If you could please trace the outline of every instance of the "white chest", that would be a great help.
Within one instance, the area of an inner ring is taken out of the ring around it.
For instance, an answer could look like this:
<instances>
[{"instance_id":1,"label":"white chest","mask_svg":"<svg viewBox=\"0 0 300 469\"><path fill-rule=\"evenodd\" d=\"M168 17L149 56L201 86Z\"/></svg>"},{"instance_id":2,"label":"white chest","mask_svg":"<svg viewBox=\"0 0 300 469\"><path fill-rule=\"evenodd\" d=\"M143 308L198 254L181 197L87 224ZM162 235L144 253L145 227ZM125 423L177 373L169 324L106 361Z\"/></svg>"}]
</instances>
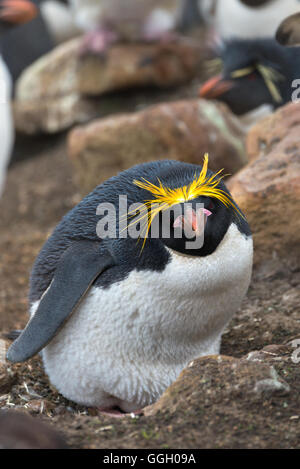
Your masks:
<instances>
[{"instance_id":1,"label":"white chest","mask_svg":"<svg viewBox=\"0 0 300 469\"><path fill-rule=\"evenodd\" d=\"M201 355L217 353L223 329L239 306L247 290L250 280L252 265L252 240L242 236L233 224L215 253L205 258L193 258L172 253L172 259L163 272L134 271L124 280L106 289L93 288L65 326L46 348L43 354L46 370L53 384L67 397L75 401L91 405L101 405L102 394L115 396L127 402L134 402L137 407L151 403L172 383L190 360Z\"/></svg>"}]
</instances>

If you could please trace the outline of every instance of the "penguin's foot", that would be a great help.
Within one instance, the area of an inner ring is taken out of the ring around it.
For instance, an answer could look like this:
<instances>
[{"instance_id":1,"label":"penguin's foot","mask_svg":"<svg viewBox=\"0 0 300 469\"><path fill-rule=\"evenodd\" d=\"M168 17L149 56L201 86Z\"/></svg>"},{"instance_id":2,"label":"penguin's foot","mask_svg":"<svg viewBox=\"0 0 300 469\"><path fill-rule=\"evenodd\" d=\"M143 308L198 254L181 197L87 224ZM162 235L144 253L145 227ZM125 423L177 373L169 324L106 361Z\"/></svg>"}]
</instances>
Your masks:
<instances>
[{"instance_id":1,"label":"penguin's foot","mask_svg":"<svg viewBox=\"0 0 300 469\"><path fill-rule=\"evenodd\" d=\"M143 414L143 409L136 410L132 412L128 413L129 412L124 412L123 410L116 406L115 407L109 408L104 408L98 407L97 409L100 415L109 416L109 417L118 418L122 418L130 416L137 416Z\"/></svg>"},{"instance_id":2,"label":"penguin's foot","mask_svg":"<svg viewBox=\"0 0 300 469\"><path fill-rule=\"evenodd\" d=\"M81 57L88 55L95 55L99 56L104 59L106 58L106 54L110 46L118 41L119 38L116 32L113 31L106 28L102 28L90 32L84 35L80 48L79 53Z\"/></svg>"}]
</instances>

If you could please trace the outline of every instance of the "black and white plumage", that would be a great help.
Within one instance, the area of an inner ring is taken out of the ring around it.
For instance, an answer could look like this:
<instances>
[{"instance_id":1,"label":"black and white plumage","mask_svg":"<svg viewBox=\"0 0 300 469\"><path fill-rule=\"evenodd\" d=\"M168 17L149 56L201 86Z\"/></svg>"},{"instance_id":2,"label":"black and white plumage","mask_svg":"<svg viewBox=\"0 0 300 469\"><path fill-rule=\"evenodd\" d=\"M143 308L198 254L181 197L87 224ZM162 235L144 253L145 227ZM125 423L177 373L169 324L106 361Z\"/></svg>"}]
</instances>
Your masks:
<instances>
[{"instance_id":1,"label":"black and white plumage","mask_svg":"<svg viewBox=\"0 0 300 469\"><path fill-rule=\"evenodd\" d=\"M199 7L203 13L207 21L213 25L216 31L223 39L240 38L250 39L251 38L274 37L277 29L283 19L290 15L300 11L300 4L299 0L208 0L199 0Z\"/></svg>"},{"instance_id":2,"label":"black and white plumage","mask_svg":"<svg viewBox=\"0 0 300 469\"><path fill-rule=\"evenodd\" d=\"M2 54L2 48L0 43L0 143L0 197L3 190L7 169L13 145L14 137L14 128L11 104L11 97L13 85L12 77L9 69ZM18 0L10 3L10 0L0 0L0 39L9 34L9 31L18 25L31 20L36 13L36 9L32 3L26 0ZM13 47L10 47L10 54L13 54Z\"/></svg>"},{"instance_id":3,"label":"black and white plumage","mask_svg":"<svg viewBox=\"0 0 300 469\"><path fill-rule=\"evenodd\" d=\"M267 39L247 40L237 39L226 42L220 50L219 56L222 70L220 74L206 82L200 90L200 96L207 99L216 99L225 102L236 115L243 115L264 105L269 105L273 110L292 100L293 81L299 77L300 69L300 48L284 48L274 39Z\"/></svg>"},{"instance_id":4,"label":"black and white plumage","mask_svg":"<svg viewBox=\"0 0 300 469\"><path fill-rule=\"evenodd\" d=\"M31 0L36 7L36 16L28 23L17 24L17 27L6 29L5 33L0 39L0 46L3 58L6 64L14 83L25 69L41 57L51 51L56 45L81 34L80 30L75 24L71 8L67 1L63 0Z\"/></svg>"},{"instance_id":5,"label":"black and white plumage","mask_svg":"<svg viewBox=\"0 0 300 469\"><path fill-rule=\"evenodd\" d=\"M100 217L95 214L100 203L112 204L118 210L119 195L127 195L129 205L149 199L149 191L135 185L134 180L158 184L158 179L165 186L173 189L187 186L204 170L199 166L166 160L139 165L121 173L99 186L66 215L45 244L37 258L31 275L30 298L30 309L32 317L23 333L8 351L8 360L23 361L42 349L44 365L51 382L65 397L82 404L108 409L116 406L126 412L134 411L155 401L193 358L203 355L219 353L222 332L241 302L248 288L252 267L252 240L249 226L234 204L228 208L217 198L202 196L191 200L193 207L200 202L204 204L204 213L210 213L204 225L204 246L195 250L186 249L185 240L174 237L178 219L170 218L171 237L147 238L143 251L136 239L119 236L122 231L117 224L117 238L99 239L95 230ZM220 179L218 187L230 196L224 184ZM189 223L188 216L184 216L184 223ZM208 177L214 176L209 170ZM198 234L198 226L193 227Z\"/></svg>"},{"instance_id":6,"label":"black and white plumage","mask_svg":"<svg viewBox=\"0 0 300 469\"><path fill-rule=\"evenodd\" d=\"M76 26L74 17L74 13L71 6L67 0L39 0L39 4L42 17L51 36L55 44L59 44L81 34L80 29Z\"/></svg>"},{"instance_id":7,"label":"black and white plumage","mask_svg":"<svg viewBox=\"0 0 300 469\"><path fill-rule=\"evenodd\" d=\"M30 22L19 24L13 28L7 29L5 33L0 39L0 46L3 58L8 68L14 84L23 71L42 56L49 52L58 44L80 34L80 30L76 26L73 20L73 14L70 7L66 1L62 0L31 0L36 7L36 16Z\"/></svg>"}]
</instances>

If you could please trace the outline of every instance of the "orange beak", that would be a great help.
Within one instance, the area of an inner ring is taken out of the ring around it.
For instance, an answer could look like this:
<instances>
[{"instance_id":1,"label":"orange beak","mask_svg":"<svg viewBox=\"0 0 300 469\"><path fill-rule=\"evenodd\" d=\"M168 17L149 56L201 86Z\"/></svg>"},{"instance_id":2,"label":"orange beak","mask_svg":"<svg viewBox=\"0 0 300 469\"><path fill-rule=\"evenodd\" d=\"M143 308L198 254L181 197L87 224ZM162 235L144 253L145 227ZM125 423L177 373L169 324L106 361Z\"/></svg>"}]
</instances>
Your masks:
<instances>
[{"instance_id":1,"label":"orange beak","mask_svg":"<svg viewBox=\"0 0 300 469\"><path fill-rule=\"evenodd\" d=\"M200 209L196 212L193 208L186 210L185 216L181 215L175 220L173 227L176 228L184 228L188 230L187 232L196 235L194 236L199 236L203 233L208 217L213 213L206 209Z\"/></svg>"},{"instance_id":2,"label":"orange beak","mask_svg":"<svg viewBox=\"0 0 300 469\"><path fill-rule=\"evenodd\" d=\"M234 82L229 80L224 80L223 81L222 76L219 75L209 80L201 87L199 91L199 95L201 98L210 99L215 99L222 95L234 87Z\"/></svg>"},{"instance_id":3,"label":"orange beak","mask_svg":"<svg viewBox=\"0 0 300 469\"><path fill-rule=\"evenodd\" d=\"M37 8L31 1L27 0L3 0L1 4L0 13L0 20L5 21L9 23L16 24L22 24L30 21L36 17L38 12Z\"/></svg>"}]
</instances>

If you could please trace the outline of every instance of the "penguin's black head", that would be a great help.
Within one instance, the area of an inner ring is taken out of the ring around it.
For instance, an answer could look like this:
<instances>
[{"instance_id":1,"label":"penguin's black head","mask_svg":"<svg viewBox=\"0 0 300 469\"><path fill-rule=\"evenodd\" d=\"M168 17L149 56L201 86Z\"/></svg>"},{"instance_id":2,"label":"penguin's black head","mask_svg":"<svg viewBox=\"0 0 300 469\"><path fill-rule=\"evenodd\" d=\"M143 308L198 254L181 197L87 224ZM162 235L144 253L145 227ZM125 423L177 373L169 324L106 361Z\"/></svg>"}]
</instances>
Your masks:
<instances>
[{"instance_id":1,"label":"penguin's black head","mask_svg":"<svg viewBox=\"0 0 300 469\"><path fill-rule=\"evenodd\" d=\"M264 104L269 104L276 108L291 100L292 93L291 84L295 63L290 51L283 47L274 39L258 39L252 40L234 39L224 44L219 54L221 74L207 81L200 90L200 97L208 99L217 99L226 103L236 115L242 115Z\"/></svg>"},{"instance_id":2,"label":"penguin's black head","mask_svg":"<svg viewBox=\"0 0 300 469\"><path fill-rule=\"evenodd\" d=\"M141 209L135 221L144 225L144 232L148 232L144 239L144 245L158 239L167 247L181 253L193 256L206 256L211 254L215 251L222 240L232 222L244 219L242 214L233 200L224 183L220 174L215 174L208 170L208 156L206 155L202 167L176 162L170 167L168 162L160 167L158 173L149 178L144 177L133 182L139 189L139 196L142 200Z\"/></svg>"},{"instance_id":3,"label":"penguin's black head","mask_svg":"<svg viewBox=\"0 0 300 469\"><path fill-rule=\"evenodd\" d=\"M183 203L173 207L170 210L170 220L169 224L170 236L164 236L164 228L168 221L163 219L163 214L160 214L161 222L161 239L167 247L181 253L193 256L206 256L212 254L217 248L227 231L232 219L231 213L223 203L211 197L198 197L187 203Z\"/></svg>"},{"instance_id":4,"label":"penguin's black head","mask_svg":"<svg viewBox=\"0 0 300 469\"><path fill-rule=\"evenodd\" d=\"M0 0L0 33L3 33L8 30L15 26L26 23L30 21L36 17L37 13L37 8L34 3L28 0Z\"/></svg>"}]
</instances>

